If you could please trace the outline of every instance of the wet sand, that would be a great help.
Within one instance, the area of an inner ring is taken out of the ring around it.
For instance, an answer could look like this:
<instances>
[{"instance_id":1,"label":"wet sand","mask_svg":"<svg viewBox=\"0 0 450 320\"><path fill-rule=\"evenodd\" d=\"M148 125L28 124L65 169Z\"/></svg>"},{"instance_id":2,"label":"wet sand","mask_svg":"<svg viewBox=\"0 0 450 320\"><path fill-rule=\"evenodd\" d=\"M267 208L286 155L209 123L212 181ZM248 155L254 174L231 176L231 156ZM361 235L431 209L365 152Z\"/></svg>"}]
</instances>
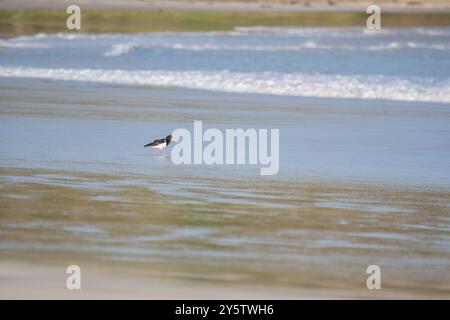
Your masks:
<instances>
[{"instance_id":1,"label":"wet sand","mask_svg":"<svg viewBox=\"0 0 450 320\"><path fill-rule=\"evenodd\" d=\"M168 283L167 294L172 297L205 297L205 290L214 291L217 298L230 297L235 290L248 297L295 298L308 297L347 298L448 297L450 279L447 273L450 256L448 250L448 192L430 192L384 188L312 184L266 183L257 187L258 181L248 185L227 180L215 181L208 180L191 182L176 194L151 191L153 186L161 182L157 179L122 176L83 174L78 173L3 168L1 172L2 182L1 205L2 259L18 266L21 271L1 283L6 298L9 291L12 297L29 294L39 299L58 294L54 287L64 277L56 274L72 263L79 265L88 275L83 293L91 297L102 297L109 291L112 297L155 297L155 291L146 292L144 283L137 287L137 293L130 294L137 278L149 283ZM365 268L371 264L381 265L383 272L383 290L375 294L365 288ZM49 283L49 290L36 291L29 282L31 292L26 291L25 272L40 282ZM259 286L276 289L266 296L259 291ZM37 266L40 271L36 275L30 266ZM8 274L9 267L3 265L3 272ZM95 287L97 279L100 283L111 282ZM139 178L143 185L136 185Z\"/></svg>"},{"instance_id":2,"label":"wet sand","mask_svg":"<svg viewBox=\"0 0 450 320\"><path fill-rule=\"evenodd\" d=\"M430 192L372 187L312 184L254 183L248 185L226 179L214 182L209 179L185 182L186 186L176 192L156 192L152 190L161 180L128 175L124 176L84 174L32 169L2 169L1 173L2 181L1 253L3 261L9 261L19 273L11 277L10 266L2 264L4 275L1 285L4 297L23 297L44 298L59 295L55 285L64 286L62 271L70 264L78 264L87 276L82 294L91 297L155 298L154 283L160 284L169 298L205 298L210 291L217 298L229 298L238 292L241 298L405 298L409 297L442 298L449 296L448 212L449 192ZM371 264L381 265L383 272L383 290L377 293L365 289L365 268ZM38 290L33 286L34 280L46 285ZM63 297L72 298L67 292ZM38 267L37 275L32 267Z\"/></svg>"},{"instance_id":3,"label":"wet sand","mask_svg":"<svg viewBox=\"0 0 450 320\"><path fill-rule=\"evenodd\" d=\"M424 104L323 99L302 99L239 94L208 93L192 90L121 87L53 81L5 80L0 83L0 177L1 291L4 298L47 298L57 296L73 298L73 292L66 292L64 268L70 264L78 264L86 273L83 297L138 298L236 298L448 298L450 294L450 238L449 219L450 195L447 172L448 149L442 147L448 140L448 106L444 104ZM180 126L190 129L194 119L201 119L213 126L280 126L282 135L297 132L298 138L282 142L280 175L268 178L259 177L257 167L177 167L166 157L153 154L142 147L150 137ZM366 268L373 263L382 268L382 290L375 292L366 289ZM37 290L36 281L44 284Z\"/></svg>"}]
</instances>

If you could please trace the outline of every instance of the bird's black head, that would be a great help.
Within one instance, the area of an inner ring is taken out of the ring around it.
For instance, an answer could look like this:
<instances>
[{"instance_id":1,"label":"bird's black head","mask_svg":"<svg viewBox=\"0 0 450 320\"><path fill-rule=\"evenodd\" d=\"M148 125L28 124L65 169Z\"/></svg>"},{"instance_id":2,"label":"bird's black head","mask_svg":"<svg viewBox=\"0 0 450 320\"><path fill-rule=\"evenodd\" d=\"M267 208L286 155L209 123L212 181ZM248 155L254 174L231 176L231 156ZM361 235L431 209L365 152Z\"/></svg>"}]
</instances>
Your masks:
<instances>
[{"instance_id":1,"label":"bird's black head","mask_svg":"<svg viewBox=\"0 0 450 320\"><path fill-rule=\"evenodd\" d=\"M166 138L166 141L169 142L172 140L172 135L168 135Z\"/></svg>"}]
</instances>

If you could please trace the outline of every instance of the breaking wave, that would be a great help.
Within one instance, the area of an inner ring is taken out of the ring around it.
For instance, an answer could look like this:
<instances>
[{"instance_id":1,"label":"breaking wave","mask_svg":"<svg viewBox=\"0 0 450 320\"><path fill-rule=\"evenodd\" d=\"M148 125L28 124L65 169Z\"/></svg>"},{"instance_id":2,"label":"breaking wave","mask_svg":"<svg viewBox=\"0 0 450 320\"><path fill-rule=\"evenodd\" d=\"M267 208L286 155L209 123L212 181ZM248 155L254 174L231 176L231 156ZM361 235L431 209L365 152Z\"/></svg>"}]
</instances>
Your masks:
<instances>
[{"instance_id":1,"label":"breaking wave","mask_svg":"<svg viewBox=\"0 0 450 320\"><path fill-rule=\"evenodd\" d=\"M243 73L224 71L217 72L209 71L139 71L96 69L58 69L11 67L0 67L0 77L13 78L28 78L47 79L145 86L173 87L228 92L311 97L349 98L370 99L380 99L406 101L422 101L446 103L450 103L450 80L436 82L431 79L398 77L390 76L332 75L296 73L257 72L253 73Z\"/></svg>"}]
</instances>

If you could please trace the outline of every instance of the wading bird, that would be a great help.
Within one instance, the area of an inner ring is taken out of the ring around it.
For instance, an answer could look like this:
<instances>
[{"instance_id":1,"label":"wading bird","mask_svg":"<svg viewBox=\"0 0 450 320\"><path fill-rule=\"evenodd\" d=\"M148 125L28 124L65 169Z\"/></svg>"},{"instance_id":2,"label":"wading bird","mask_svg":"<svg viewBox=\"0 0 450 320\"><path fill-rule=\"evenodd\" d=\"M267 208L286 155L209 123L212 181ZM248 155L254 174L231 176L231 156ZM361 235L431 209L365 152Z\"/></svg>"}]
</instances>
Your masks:
<instances>
[{"instance_id":1,"label":"wading bird","mask_svg":"<svg viewBox=\"0 0 450 320\"><path fill-rule=\"evenodd\" d=\"M157 139L152 142L145 145L144 147L150 147L154 149L159 149L161 150L168 146L172 140L172 135L169 135L165 138L161 139Z\"/></svg>"}]
</instances>

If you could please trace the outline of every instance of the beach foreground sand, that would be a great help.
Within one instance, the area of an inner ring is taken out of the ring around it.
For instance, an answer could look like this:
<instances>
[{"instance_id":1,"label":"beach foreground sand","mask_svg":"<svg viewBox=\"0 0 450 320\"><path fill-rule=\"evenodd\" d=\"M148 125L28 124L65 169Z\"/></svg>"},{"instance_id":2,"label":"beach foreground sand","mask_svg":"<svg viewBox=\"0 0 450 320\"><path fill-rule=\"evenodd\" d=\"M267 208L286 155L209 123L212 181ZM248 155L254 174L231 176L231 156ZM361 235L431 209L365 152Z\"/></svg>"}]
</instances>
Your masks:
<instances>
[{"instance_id":1,"label":"beach foreground sand","mask_svg":"<svg viewBox=\"0 0 450 320\"><path fill-rule=\"evenodd\" d=\"M104 270L94 266L82 269L81 290L70 290L66 288L66 266L62 265L52 267L23 262L7 262L3 261L0 265L0 299L149 299L153 300L176 299L291 299L304 299L357 298L358 295L336 290L336 292L315 289L311 290L297 290L290 288L276 288L257 285L250 286L242 285L210 284L195 283L191 281L176 281L158 278L145 278L128 275L116 270ZM379 292L373 291L370 297L375 298L380 297Z\"/></svg>"},{"instance_id":2,"label":"beach foreground sand","mask_svg":"<svg viewBox=\"0 0 450 320\"><path fill-rule=\"evenodd\" d=\"M61 263L51 266L27 262L1 261L0 266L0 299L35 299L39 300L56 299L68 299L72 300L83 299L124 299L177 300L181 299L196 300L241 300L245 299L256 300L281 299L285 300L308 299L417 299L425 296L412 293L384 292L377 290L371 290L363 289L351 291L329 288L306 288L302 289L275 287L255 284L251 286L247 285L216 283L201 283L190 281L176 281L168 279L139 277L128 275L124 269L120 269L108 267L102 269L97 266L87 266L82 269L81 290L70 290L66 288L66 280L68 276L65 272L67 266ZM447 297L431 293L425 297L431 299L441 299Z\"/></svg>"}]
</instances>

